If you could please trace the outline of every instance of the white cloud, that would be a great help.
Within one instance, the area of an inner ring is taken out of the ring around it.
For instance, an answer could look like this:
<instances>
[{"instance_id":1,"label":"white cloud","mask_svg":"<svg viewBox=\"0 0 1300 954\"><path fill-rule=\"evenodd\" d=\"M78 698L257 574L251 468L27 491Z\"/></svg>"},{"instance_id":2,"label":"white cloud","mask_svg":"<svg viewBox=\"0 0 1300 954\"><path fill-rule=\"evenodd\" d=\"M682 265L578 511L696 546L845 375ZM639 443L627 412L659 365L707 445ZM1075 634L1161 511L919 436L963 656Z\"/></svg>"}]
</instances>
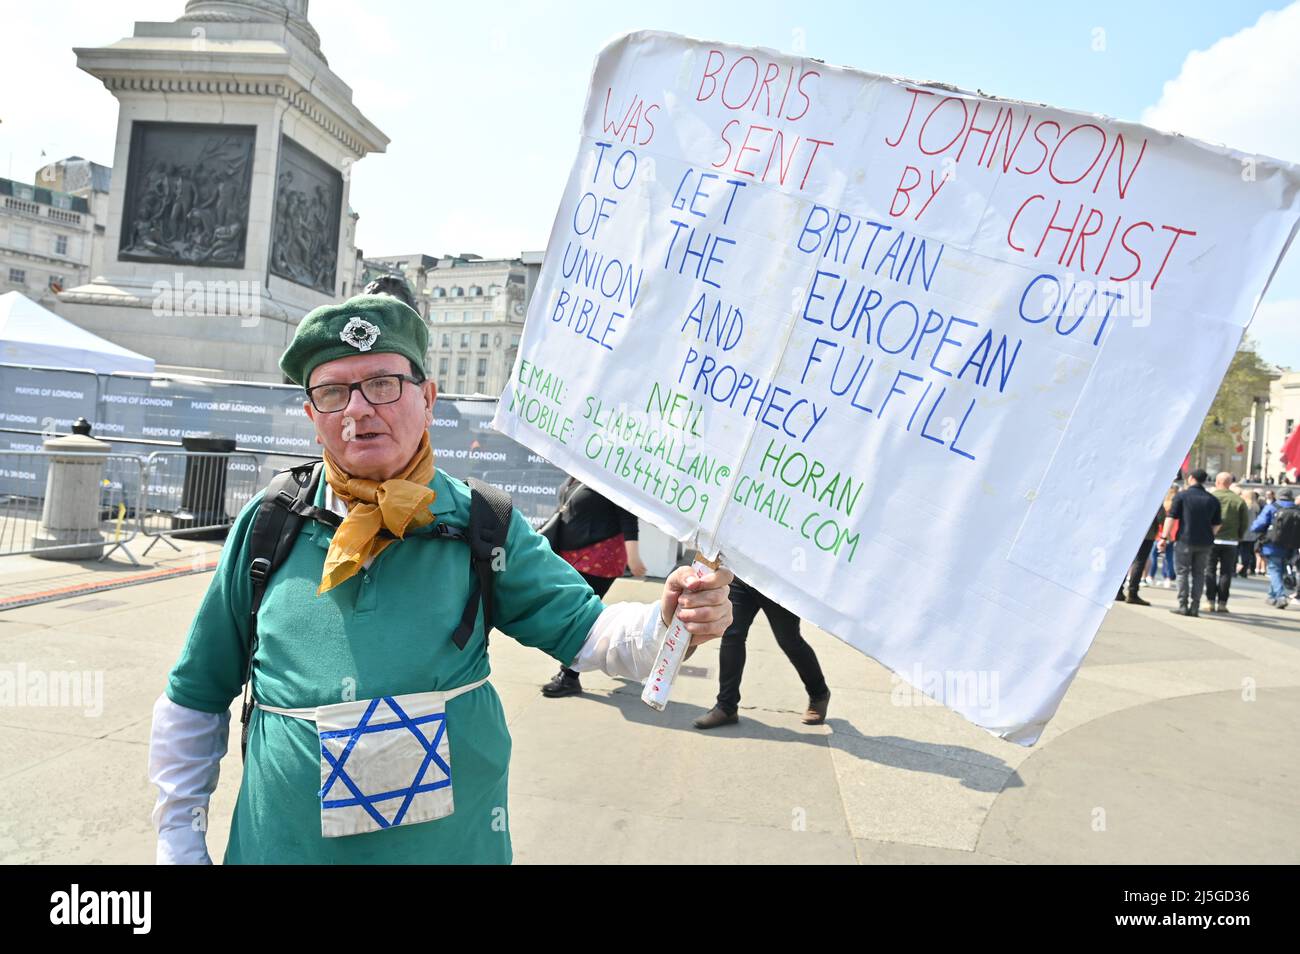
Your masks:
<instances>
[{"instance_id":1,"label":"white cloud","mask_svg":"<svg viewBox=\"0 0 1300 954\"><path fill-rule=\"evenodd\" d=\"M1142 123L1246 151L1300 163L1300 54L1300 1L1281 10L1264 13L1255 24L1216 42L1207 50L1189 52L1177 77L1165 83L1160 100L1142 114ZM1281 366L1300 368L1300 253L1295 242L1279 268L1270 289L1249 330L1263 358Z\"/></svg>"},{"instance_id":2,"label":"white cloud","mask_svg":"<svg viewBox=\"0 0 1300 954\"><path fill-rule=\"evenodd\" d=\"M1178 76L1165 84L1159 101L1142 113L1142 123L1251 152L1260 153L1300 163L1300 112L1295 108L1300 82L1300 1L1281 10L1264 13L1256 24L1216 42L1207 50L1189 52Z\"/></svg>"}]
</instances>

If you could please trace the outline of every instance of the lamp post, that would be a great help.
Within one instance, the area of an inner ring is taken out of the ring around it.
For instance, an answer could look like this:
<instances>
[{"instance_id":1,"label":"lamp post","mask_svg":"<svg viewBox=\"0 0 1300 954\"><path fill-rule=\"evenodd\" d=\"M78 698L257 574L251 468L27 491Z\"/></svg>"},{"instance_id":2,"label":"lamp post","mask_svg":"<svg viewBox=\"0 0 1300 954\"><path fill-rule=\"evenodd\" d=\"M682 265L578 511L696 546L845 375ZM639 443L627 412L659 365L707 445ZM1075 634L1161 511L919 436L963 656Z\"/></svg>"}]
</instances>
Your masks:
<instances>
[{"instance_id":1,"label":"lamp post","mask_svg":"<svg viewBox=\"0 0 1300 954\"><path fill-rule=\"evenodd\" d=\"M1255 437L1257 425L1257 417L1259 398L1253 396L1251 414L1249 419L1249 430L1247 446L1246 471L1246 478L1250 479L1254 472L1255 466L1254 450L1255 446Z\"/></svg>"},{"instance_id":2,"label":"lamp post","mask_svg":"<svg viewBox=\"0 0 1300 954\"><path fill-rule=\"evenodd\" d=\"M1266 401L1264 407L1264 430L1262 464L1262 472L1261 477L1267 482L1270 461L1269 456L1269 431L1271 415L1272 410L1270 401Z\"/></svg>"}]
</instances>

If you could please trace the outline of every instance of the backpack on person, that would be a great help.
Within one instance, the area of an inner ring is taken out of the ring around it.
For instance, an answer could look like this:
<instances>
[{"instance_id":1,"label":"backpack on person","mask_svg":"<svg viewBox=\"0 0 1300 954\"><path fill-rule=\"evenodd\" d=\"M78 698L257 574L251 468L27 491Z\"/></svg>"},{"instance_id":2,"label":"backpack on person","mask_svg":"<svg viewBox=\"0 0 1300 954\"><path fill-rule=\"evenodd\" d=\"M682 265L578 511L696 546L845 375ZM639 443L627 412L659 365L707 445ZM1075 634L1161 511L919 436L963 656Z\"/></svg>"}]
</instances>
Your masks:
<instances>
[{"instance_id":1,"label":"backpack on person","mask_svg":"<svg viewBox=\"0 0 1300 954\"><path fill-rule=\"evenodd\" d=\"M1300 507L1293 506L1285 508L1278 508L1273 515L1264 542L1270 545L1292 550L1300 547Z\"/></svg>"},{"instance_id":2,"label":"backpack on person","mask_svg":"<svg viewBox=\"0 0 1300 954\"><path fill-rule=\"evenodd\" d=\"M275 474L266 489L251 528L249 574L253 589L250 604L250 639L241 718L241 752L245 752L253 702L251 691L252 664L257 647L257 615L270 576L287 558L305 520L314 519L337 528L343 519L337 514L312 505L323 468L323 460L315 460ZM509 493L476 478L470 478L471 501L468 527L462 528L438 522L429 537L468 543L470 557L471 591L452 639L458 649L464 649L474 629L481 604L485 642L492 627L493 558L506 544L513 506ZM386 529L380 533L392 536Z\"/></svg>"}]
</instances>

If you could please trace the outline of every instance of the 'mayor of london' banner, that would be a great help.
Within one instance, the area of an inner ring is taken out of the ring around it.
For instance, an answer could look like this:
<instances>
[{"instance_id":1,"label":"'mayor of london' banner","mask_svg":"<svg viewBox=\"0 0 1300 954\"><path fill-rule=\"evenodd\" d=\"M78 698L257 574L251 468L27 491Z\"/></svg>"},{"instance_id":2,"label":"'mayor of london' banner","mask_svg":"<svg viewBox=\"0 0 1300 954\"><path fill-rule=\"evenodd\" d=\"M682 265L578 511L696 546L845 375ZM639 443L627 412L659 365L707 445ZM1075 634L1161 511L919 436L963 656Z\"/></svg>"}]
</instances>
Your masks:
<instances>
[{"instance_id":1,"label":"'mayor of london' banner","mask_svg":"<svg viewBox=\"0 0 1300 954\"><path fill-rule=\"evenodd\" d=\"M49 434L67 432L79 416L93 423L92 436L114 443L114 451L141 455L170 449L130 443L134 438L177 443L188 436L233 438L238 448L260 454L263 462L257 486L267 484L273 472L319 453L313 426L302 407L306 399L302 388L154 375L98 375L93 372L0 365L0 450L31 452L42 450L44 439L33 431ZM538 526L553 512L564 473L490 427L495 401L439 397L429 435L437 467L460 479L476 476L492 482L512 495L514 506ZM0 459L0 495L41 496L47 476L34 458L26 461L8 455ZM180 494L180 485L152 485L150 492L167 501ZM123 487L127 500L136 501L137 487ZM168 471L179 482L182 472L174 468Z\"/></svg>"},{"instance_id":2,"label":"'mayor of london' banner","mask_svg":"<svg viewBox=\"0 0 1300 954\"><path fill-rule=\"evenodd\" d=\"M613 41L596 61L578 153L553 229L513 377L500 402L495 426L681 539L693 537L769 596L876 658L921 690L1005 739L1032 745L1061 701L1298 223L1300 172L1297 167L1117 121L849 70L773 52L642 31Z\"/></svg>"}]
</instances>

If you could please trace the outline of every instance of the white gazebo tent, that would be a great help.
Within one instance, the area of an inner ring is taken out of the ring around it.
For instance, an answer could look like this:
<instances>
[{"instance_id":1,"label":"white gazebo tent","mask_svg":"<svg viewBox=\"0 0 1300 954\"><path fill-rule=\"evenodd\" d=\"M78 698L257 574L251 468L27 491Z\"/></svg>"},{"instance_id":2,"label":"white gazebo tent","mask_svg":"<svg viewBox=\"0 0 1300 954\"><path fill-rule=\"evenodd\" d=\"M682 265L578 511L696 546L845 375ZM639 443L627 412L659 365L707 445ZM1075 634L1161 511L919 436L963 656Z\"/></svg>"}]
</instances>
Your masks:
<instances>
[{"instance_id":1,"label":"white gazebo tent","mask_svg":"<svg viewBox=\"0 0 1300 954\"><path fill-rule=\"evenodd\" d=\"M155 360L94 335L36 303L16 291L0 294L0 363L88 370L99 373L127 372L154 373Z\"/></svg>"}]
</instances>

